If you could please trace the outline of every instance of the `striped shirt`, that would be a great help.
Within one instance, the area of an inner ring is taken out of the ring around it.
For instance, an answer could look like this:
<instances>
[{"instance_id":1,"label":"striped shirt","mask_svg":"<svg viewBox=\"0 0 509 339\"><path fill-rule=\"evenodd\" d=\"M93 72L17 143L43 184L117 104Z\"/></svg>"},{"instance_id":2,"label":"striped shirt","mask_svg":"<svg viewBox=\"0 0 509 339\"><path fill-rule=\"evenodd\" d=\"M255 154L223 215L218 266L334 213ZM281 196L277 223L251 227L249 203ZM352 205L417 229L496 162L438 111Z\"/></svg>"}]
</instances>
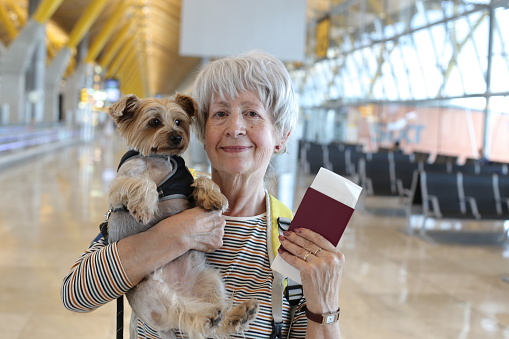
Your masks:
<instances>
[{"instance_id":1,"label":"striped shirt","mask_svg":"<svg viewBox=\"0 0 509 339\"><path fill-rule=\"evenodd\" d=\"M229 338L262 339L268 339L272 330L272 315L271 294L273 277L267 250L267 220L266 213L258 216L245 218L225 216L226 222L223 246L216 251L208 255L208 262L221 272L228 295L233 298L234 303L253 298L259 301L260 309L256 318L250 325L249 330L232 336ZM101 241L93 244L77 261L73 266L70 273L64 280L62 291L63 304L70 310L81 312L90 311L122 295L132 287L121 265L116 248L116 244L105 246ZM294 318L290 338L294 339L305 338L307 321L303 311L298 311ZM137 324L137 338L160 338L156 332L138 319ZM284 321L283 332L283 338L287 337L289 326L289 305L284 298L283 317ZM178 333L176 338L189 338L184 334Z\"/></svg>"}]
</instances>

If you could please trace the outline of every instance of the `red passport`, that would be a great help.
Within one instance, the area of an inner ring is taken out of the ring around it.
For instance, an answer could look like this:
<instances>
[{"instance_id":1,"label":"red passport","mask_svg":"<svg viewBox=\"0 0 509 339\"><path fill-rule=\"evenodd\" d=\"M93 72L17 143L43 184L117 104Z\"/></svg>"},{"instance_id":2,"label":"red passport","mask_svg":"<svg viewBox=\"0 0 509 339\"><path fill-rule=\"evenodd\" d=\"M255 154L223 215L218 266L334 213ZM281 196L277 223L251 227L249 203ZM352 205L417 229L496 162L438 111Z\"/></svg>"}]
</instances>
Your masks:
<instances>
[{"instance_id":1,"label":"red passport","mask_svg":"<svg viewBox=\"0 0 509 339\"><path fill-rule=\"evenodd\" d=\"M306 228L314 231L324 237L337 247L340 240L354 211L355 206L362 190L360 186L339 175L324 168L321 168L310 187L306 190L288 230L293 230L297 228ZM284 261L278 253L271 265L272 269L296 282L301 283L300 278L300 272L294 267Z\"/></svg>"},{"instance_id":2,"label":"red passport","mask_svg":"<svg viewBox=\"0 0 509 339\"><path fill-rule=\"evenodd\" d=\"M297 228L306 228L318 233L327 239L335 246L337 246L342 236L353 213L354 209L310 187L306 191L290 225L289 230L293 230Z\"/></svg>"}]
</instances>

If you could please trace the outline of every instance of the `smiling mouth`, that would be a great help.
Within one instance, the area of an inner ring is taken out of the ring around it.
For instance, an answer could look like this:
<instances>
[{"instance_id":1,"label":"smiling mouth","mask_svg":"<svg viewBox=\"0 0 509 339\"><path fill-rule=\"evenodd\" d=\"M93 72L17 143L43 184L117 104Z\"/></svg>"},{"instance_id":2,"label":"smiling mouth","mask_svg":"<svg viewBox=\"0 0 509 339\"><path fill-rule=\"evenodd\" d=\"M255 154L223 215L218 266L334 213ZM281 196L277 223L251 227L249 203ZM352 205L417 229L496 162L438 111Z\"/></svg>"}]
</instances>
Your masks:
<instances>
[{"instance_id":1,"label":"smiling mouth","mask_svg":"<svg viewBox=\"0 0 509 339\"><path fill-rule=\"evenodd\" d=\"M246 146L224 146L220 148L227 152L242 152L247 150L251 148L252 147Z\"/></svg>"}]
</instances>

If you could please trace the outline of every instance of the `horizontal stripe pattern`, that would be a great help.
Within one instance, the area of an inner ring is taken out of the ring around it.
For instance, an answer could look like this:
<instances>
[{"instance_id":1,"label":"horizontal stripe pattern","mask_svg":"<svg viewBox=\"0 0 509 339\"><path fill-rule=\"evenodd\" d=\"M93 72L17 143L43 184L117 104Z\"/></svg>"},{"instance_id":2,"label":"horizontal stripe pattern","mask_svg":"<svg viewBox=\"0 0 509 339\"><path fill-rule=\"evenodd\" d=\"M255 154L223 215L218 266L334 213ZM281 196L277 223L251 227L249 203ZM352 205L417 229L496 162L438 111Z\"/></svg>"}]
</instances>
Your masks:
<instances>
[{"instance_id":1,"label":"horizontal stripe pattern","mask_svg":"<svg viewBox=\"0 0 509 339\"><path fill-rule=\"evenodd\" d=\"M87 250L73 265L70 272L64 279L61 290L61 295L64 306L68 309L77 312L89 312L94 310L110 301L115 299L125 294L132 286L122 266L118 255L116 242L106 246L101 238L92 244Z\"/></svg>"}]
</instances>

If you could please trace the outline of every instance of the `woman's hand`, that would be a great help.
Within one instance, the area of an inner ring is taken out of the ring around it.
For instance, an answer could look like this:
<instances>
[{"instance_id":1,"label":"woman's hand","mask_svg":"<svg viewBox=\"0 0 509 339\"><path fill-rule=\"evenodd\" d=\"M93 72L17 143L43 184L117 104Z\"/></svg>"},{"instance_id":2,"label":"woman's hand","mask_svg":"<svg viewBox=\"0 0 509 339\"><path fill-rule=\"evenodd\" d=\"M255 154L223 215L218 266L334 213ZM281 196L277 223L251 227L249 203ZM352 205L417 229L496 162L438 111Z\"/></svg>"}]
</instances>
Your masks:
<instances>
[{"instance_id":1,"label":"woman's hand","mask_svg":"<svg viewBox=\"0 0 509 339\"><path fill-rule=\"evenodd\" d=\"M210 253L220 248L223 244L224 228L226 223L221 211L208 211L200 207L196 207L179 213L186 218L178 219L170 219L178 216L176 215L162 221L163 224L166 220L169 222L174 223L172 229L176 229L180 232L183 232L182 237L186 248Z\"/></svg>"},{"instance_id":2,"label":"woman's hand","mask_svg":"<svg viewBox=\"0 0 509 339\"><path fill-rule=\"evenodd\" d=\"M287 262L299 270L308 310L314 313L320 314L337 311L339 307L339 290L341 279L342 268L345 261L344 255L322 236L308 229L300 228L293 231L286 232L279 238L284 249L280 248L279 252L281 257Z\"/></svg>"},{"instance_id":3,"label":"woman's hand","mask_svg":"<svg viewBox=\"0 0 509 339\"><path fill-rule=\"evenodd\" d=\"M212 252L221 247L224 233L224 227L226 223L222 215L221 211L209 211L200 207L196 207L171 216L163 220L147 231L157 233L159 238L164 238L168 239L168 246L173 247L178 244L183 254L189 250L196 250L204 252Z\"/></svg>"}]
</instances>

